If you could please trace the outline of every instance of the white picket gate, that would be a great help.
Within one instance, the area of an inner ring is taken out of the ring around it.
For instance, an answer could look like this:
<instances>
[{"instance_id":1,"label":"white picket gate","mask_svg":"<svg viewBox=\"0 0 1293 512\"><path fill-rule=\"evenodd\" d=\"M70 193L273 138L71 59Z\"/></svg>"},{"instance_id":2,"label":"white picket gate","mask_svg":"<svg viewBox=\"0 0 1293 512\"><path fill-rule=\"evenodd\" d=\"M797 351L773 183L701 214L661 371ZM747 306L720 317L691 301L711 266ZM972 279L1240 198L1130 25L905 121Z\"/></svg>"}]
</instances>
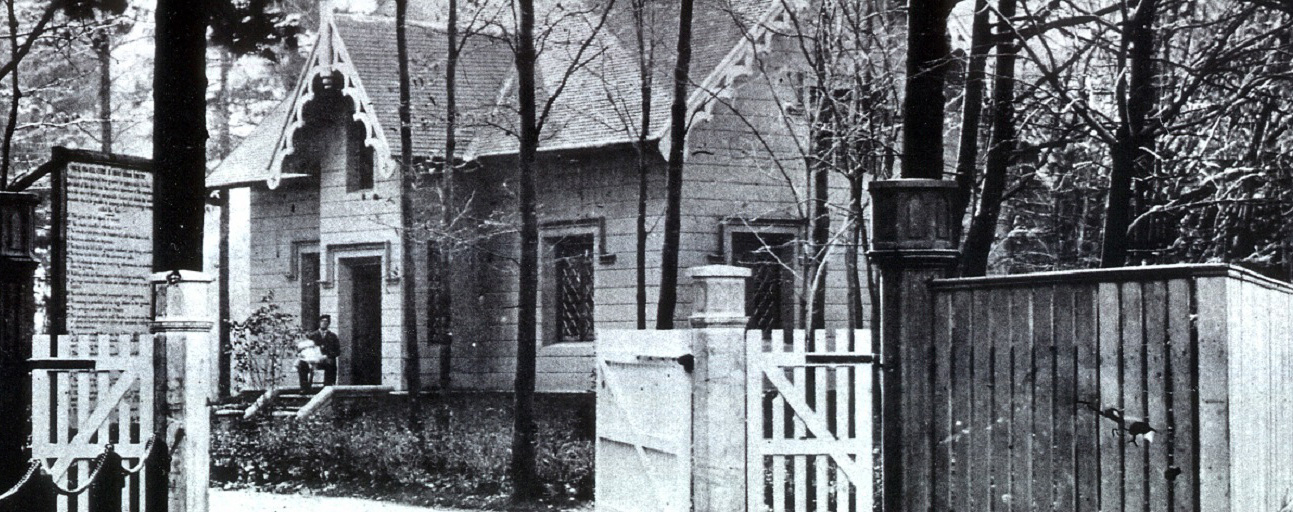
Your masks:
<instances>
[{"instance_id":1,"label":"white picket gate","mask_svg":"<svg viewBox=\"0 0 1293 512\"><path fill-rule=\"evenodd\" d=\"M154 428L152 415L154 400L152 363L153 343L151 334L103 335L62 335L57 337L55 350L52 354L50 337L37 336L33 344L33 359L63 359L94 362L94 370L40 369L33 371L32 438L32 457L42 462L57 484L65 489L81 485L90 474L92 461L102 453L106 444L112 444L128 469L135 469L146 455L148 441ZM123 512L142 512L144 508L145 483L142 472L127 475L123 495ZM58 497L58 511L88 510L88 492L76 496Z\"/></svg>"},{"instance_id":2,"label":"white picket gate","mask_svg":"<svg viewBox=\"0 0 1293 512\"><path fill-rule=\"evenodd\" d=\"M851 347L847 330L840 329L828 338L825 331L815 333L815 347L808 349L804 330L794 331L791 344L786 345L779 331L769 341L756 331L747 332L747 478L749 511L849 511L862 512L871 510L873 486L872 433L872 357L870 331L856 329Z\"/></svg>"},{"instance_id":3,"label":"white picket gate","mask_svg":"<svg viewBox=\"0 0 1293 512\"><path fill-rule=\"evenodd\" d=\"M642 334L648 331L605 331L599 332L596 354L597 365L596 500L598 510L635 512L639 511L684 512L691 508L691 377L678 357L690 355L688 331L650 331L646 338Z\"/></svg>"}]
</instances>

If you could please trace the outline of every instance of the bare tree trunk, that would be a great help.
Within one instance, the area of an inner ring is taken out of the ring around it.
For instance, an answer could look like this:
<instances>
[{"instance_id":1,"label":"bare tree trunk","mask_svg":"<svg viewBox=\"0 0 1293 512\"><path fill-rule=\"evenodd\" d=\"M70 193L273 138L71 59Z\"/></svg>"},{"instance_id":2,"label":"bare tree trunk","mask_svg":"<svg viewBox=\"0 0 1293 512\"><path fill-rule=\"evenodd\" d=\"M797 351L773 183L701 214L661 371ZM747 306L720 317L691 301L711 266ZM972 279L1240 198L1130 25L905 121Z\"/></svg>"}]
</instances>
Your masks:
<instances>
[{"instance_id":1,"label":"bare tree trunk","mask_svg":"<svg viewBox=\"0 0 1293 512\"><path fill-rule=\"evenodd\" d=\"M1135 178L1147 176L1154 165L1155 130L1150 117L1157 101L1157 93L1153 84L1155 45L1153 24L1157 16L1157 0L1139 0L1129 7L1135 10L1130 21L1125 25L1122 44L1123 73L1119 74L1118 97L1123 101L1120 110L1122 119L1116 134L1116 142L1110 147L1112 164L1109 190L1106 200L1100 265L1105 268L1123 266L1126 262L1129 250L1129 228L1132 215L1131 196Z\"/></svg>"},{"instance_id":2,"label":"bare tree trunk","mask_svg":"<svg viewBox=\"0 0 1293 512\"><path fill-rule=\"evenodd\" d=\"M402 334L405 346L404 361L404 374L409 395L408 410L408 424L421 440L423 433L420 410L421 371L417 324L416 297L417 286L415 249L416 241L413 232L413 181L417 179L416 172L412 167L413 154L412 143L409 62L408 48L406 36L406 21L408 0L396 0L396 34L398 67L401 156L398 176L401 184L402 236L401 264L402 270Z\"/></svg>"},{"instance_id":3,"label":"bare tree trunk","mask_svg":"<svg viewBox=\"0 0 1293 512\"><path fill-rule=\"evenodd\" d=\"M515 391L514 426L510 469L513 482L513 501L531 500L539 494L536 463L536 427L534 421L534 403L537 330L538 228L536 205L536 184L533 166L538 143L535 80L536 51L534 37L535 10L533 0L517 0L519 23L515 52L518 86L520 127L518 172L521 225L520 241L521 249L519 270L517 356Z\"/></svg>"},{"instance_id":4,"label":"bare tree trunk","mask_svg":"<svg viewBox=\"0 0 1293 512\"><path fill-rule=\"evenodd\" d=\"M459 56L458 39L458 0L448 0L447 42L448 50L445 73L446 119L445 127L446 133L444 161L440 179L442 206L442 225L446 233L453 228L456 210L455 188L456 132L457 111L456 94L456 73ZM444 322L440 327L443 339L437 340L441 345L439 364L439 387L447 390L451 385L453 334L452 294L449 290L454 251L451 238L447 243L440 244L437 253L437 268L429 270L436 273L438 288L430 291L435 295L431 297L433 308L431 318Z\"/></svg>"},{"instance_id":5,"label":"bare tree trunk","mask_svg":"<svg viewBox=\"0 0 1293 512\"><path fill-rule=\"evenodd\" d=\"M18 119L20 100L22 96L18 69L16 64L12 71L11 82L11 101L4 134L2 153L0 164L0 190L7 188L9 182L8 178L12 165L12 143ZM17 38L19 23L15 13L14 0L6 2L9 33L10 59L16 63L19 59Z\"/></svg>"},{"instance_id":6,"label":"bare tree trunk","mask_svg":"<svg viewBox=\"0 0 1293 512\"><path fill-rule=\"evenodd\" d=\"M908 178L941 179L944 165L943 151L944 103L944 88L951 57L947 23L948 17L957 0L927 0L909 2L908 23L908 54L905 90L902 162L901 177Z\"/></svg>"},{"instance_id":7,"label":"bare tree trunk","mask_svg":"<svg viewBox=\"0 0 1293 512\"><path fill-rule=\"evenodd\" d=\"M218 266L218 348L218 390L221 397L229 396L231 392L231 353L232 347L229 321L231 320L230 288L230 250L231 220L231 189L223 189L221 195L219 225ZM233 150L230 129L230 106L229 75L232 65L232 54L228 49L222 49L220 53L219 86L216 103L217 129L216 155L223 160ZM105 114L104 135L109 141L111 136L111 121ZM101 112L110 112L107 106L103 106ZM110 151L110 142L105 147L104 152ZM107 74L105 67L102 76Z\"/></svg>"},{"instance_id":8,"label":"bare tree trunk","mask_svg":"<svg viewBox=\"0 0 1293 512\"><path fill-rule=\"evenodd\" d=\"M671 107L671 145L666 180L666 196L665 229L662 250L662 269L657 316L657 329L667 330L673 328L678 295L679 250L681 221L680 212L684 158L684 146L687 128L687 86L691 55L691 38L693 10L693 0L680 0L680 11L677 47L677 59L674 71L674 95Z\"/></svg>"},{"instance_id":9,"label":"bare tree trunk","mask_svg":"<svg viewBox=\"0 0 1293 512\"><path fill-rule=\"evenodd\" d=\"M98 61L99 69L98 96L99 106L100 142L101 151L111 154L113 145L112 104L111 97L111 83L112 79L111 70L112 57L111 52L111 35L108 28L103 28L94 34L92 44Z\"/></svg>"},{"instance_id":10,"label":"bare tree trunk","mask_svg":"<svg viewBox=\"0 0 1293 512\"><path fill-rule=\"evenodd\" d=\"M654 44L648 49L645 34L645 0L634 0L633 7L635 30L637 40L640 88L640 122L637 149L638 195L638 208L636 222L636 327L640 330L647 329L646 310L647 299L646 280L647 212L649 179L647 152L647 140L651 125L652 91L652 75Z\"/></svg>"},{"instance_id":11,"label":"bare tree trunk","mask_svg":"<svg viewBox=\"0 0 1293 512\"><path fill-rule=\"evenodd\" d=\"M1016 9L1016 0L999 0L999 10L1001 18L998 33L996 64L993 97L993 123L982 190L976 210L962 248L960 276L985 276L990 252L994 240L1008 172L1017 142L1014 115L1014 77L1019 44L1008 24Z\"/></svg>"},{"instance_id":12,"label":"bare tree trunk","mask_svg":"<svg viewBox=\"0 0 1293 512\"><path fill-rule=\"evenodd\" d=\"M975 11L972 27L971 46L963 100L963 110L956 175L958 186L957 204L952 207L958 221L964 218L968 210L974 185L978 158L978 142L985 84L986 57L992 46L989 39L991 34L987 0L975 0ZM956 227L960 227L959 221Z\"/></svg>"},{"instance_id":13,"label":"bare tree trunk","mask_svg":"<svg viewBox=\"0 0 1293 512\"><path fill-rule=\"evenodd\" d=\"M206 129L206 20L203 0L159 0L155 11L156 21L155 70L153 87L154 107L153 154L154 169L153 233L153 269L157 271L186 270L202 270L203 230L205 197Z\"/></svg>"}]
</instances>

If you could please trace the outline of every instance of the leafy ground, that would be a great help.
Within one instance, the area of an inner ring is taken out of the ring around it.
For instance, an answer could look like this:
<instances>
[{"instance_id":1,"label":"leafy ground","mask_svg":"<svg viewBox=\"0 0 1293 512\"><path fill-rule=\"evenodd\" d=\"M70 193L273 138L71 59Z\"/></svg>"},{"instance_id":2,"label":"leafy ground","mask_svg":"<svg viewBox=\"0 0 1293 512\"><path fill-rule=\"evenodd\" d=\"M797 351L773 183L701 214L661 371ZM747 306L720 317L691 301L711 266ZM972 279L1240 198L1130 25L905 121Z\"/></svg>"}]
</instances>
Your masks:
<instances>
[{"instance_id":1,"label":"leafy ground","mask_svg":"<svg viewBox=\"0 0 1293 512\"><path fill-rule=\"evenodd\" d=\"M242 489L284 494L307 494L335 497L353 497L414 505L494 510L562 510L583 508L593 496L593 454L591 400L587 397L541 397L537 399L539 438L537 463L545 495L540 502L517 506L508 502L511 484L507 476L512 422L510 397L497 394L463 394L422 399L421 429L411 427L406 398L393 398L366 403L362 410L343 410L328 418L306 421L280 419L251 422L228 420L217 423L212 436L212 485L225 489Z\"/></svg>"}]
</instances>

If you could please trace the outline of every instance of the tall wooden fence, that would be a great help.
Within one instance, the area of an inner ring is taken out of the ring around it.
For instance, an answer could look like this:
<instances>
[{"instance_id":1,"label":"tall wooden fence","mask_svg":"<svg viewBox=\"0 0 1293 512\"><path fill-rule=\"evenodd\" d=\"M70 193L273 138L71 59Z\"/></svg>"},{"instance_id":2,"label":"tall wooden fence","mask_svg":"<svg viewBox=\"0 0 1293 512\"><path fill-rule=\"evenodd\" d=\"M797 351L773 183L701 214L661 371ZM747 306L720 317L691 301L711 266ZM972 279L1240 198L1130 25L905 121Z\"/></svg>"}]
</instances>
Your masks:
<instances>
[{"instance_id":1,"label":"tall wooden fence","mask_svg":"<svg viewBox=\"0 0 1293 512\"><path fill-rule=\"evenodd\" d=\"M938 280L933 283L932 381L930 439L911 439L932 447L931 478L926 479L933 510L1015 511L1024 510L1091 511L1156 510L1259 511L1288 510L1293 499L1293 287L1229 265L1147 267L986 278Z\"/></svg>"}]
</instances>

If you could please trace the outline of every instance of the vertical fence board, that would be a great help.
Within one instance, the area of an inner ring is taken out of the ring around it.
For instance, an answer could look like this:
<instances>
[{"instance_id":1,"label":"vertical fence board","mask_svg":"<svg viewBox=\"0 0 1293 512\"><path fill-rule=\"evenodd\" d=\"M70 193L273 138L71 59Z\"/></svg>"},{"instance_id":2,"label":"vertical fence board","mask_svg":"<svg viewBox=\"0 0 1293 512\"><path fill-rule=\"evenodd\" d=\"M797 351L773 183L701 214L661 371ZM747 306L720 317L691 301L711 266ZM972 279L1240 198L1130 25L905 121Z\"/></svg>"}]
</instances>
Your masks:
<instances>
[{"instance_id":1,"label":"vertical fence board","mask_svg":"<svg viewBox=\"0 0 1293 512\"><path fill-rule=\"evenodd\" d=\"M1228 332L1227 320L1231 299L1225 277L1208 277L1199 279L1196 284L1197 310L1198 394L1195 406L1198 410L1198 430L1199 498L1197 511L1222 512L1231 510L1229 503L1230 481L1229 380L1227 336Z\"/></svg>"},{"instance_id":2,"label":"vertical fence board","mask_svg":"<svg viewBox=\"0 0 1293 512\"><path fill-rule=\"evenodd\" d=\"M1011 486L1010 420L1011 410L1012 363L1011 359L1012 347L1010 335L1010 294L998 292L991 294L992 322L994 352L992 364L993 380L993 401L991 430L992 446L993 493L991 497L993 510L1010 510L1007 502Z\"/></svg>"},{"instance_id":3,"label":"vertical fence board","mask_svg":"<svg viewBox=\"0 0 1293 512\"><path fill-rule=\"evenodd\" d=\"M1097 286L1079 286L1076 290L1074 302L1075 334L1077 361L1077 398L1090 403L1099 403L1101 379L1100 370L1099 322L1096 314L1099 297ZM1101 496L1100 417L1075 402L1073 406L1075 415L1075 448L1077 460L1077 490L1078 510L1093 512L1099 510Z\"/></svg>"},{"instance_id":4,"label":"vertical fence board","mask_svg":"<svg viewBox=\"0 0 1293 512\"><path fill-rule=\"evenodd\" d=\"M1054 360L1055 348L1053 338L1053 289L1046 285L1032 289L1032 351L1034 356L1032 375L1034 375L1032 421L1034 436L1031 455L1032 469L1032 501L1029 510L1052 510L1054 503L1053 491L1055 486L1053 467L1053 436L1055 418L1054 399Z\"/></svg>"},{"instance_id":5,"label":"vertical fence board","mask_svg":"<svg viewBox=\"0 0 1293 512\"><path fill-rule=\"evenodd\" d=\"M1120 336L1121 314L1118 284L1101 282L1097 291L1098 303L1097 318L1099 333L1098 343L1099 351L1099 378L1100 392L1096 407L1100 409L1116 408L1123 411L1121 383L1121 343ZM1099 441L1101 492L1099 510L1117 512L1123 510L1125 475L1123 463L1122 442L1110 432L1111 423L1097 417L1097 437Z\"/></svg>"},{"instance_id":6,"label":"vertical fence board","mask_svg":"<svg viewBox=\"0 0 1293 512\"><path fill-rule=\"evenodd\" d=\"M975 345L972 339L972 326L973 312L972 303L973 293L968 291L960 291L952 294L950 364L953 390L951 399L952 429L950 440L952 461L950 479L951 509L969 506L972 492L970 473L970 446L972 439L974 395L976 391L972 375Z\"/></svg>"},{"instance_id":7,"label":"vertical fence board","mask_svg":"<svg viewBox=\"0 0 1293 512\"><path fill-rule=\"evenodd\" d=\"M1197 480L1196 457L1198 440L1195 429L1196 403L1195 341L1192 335L1191 283L1185 280L1171 280L1167 285L1168 318L1167 325L1170 352L1168 361L1171 377L1171 388L1168 429L1171 464L1169 468L1174 476L1170 483L1171 493L1176 510L1185 511L1197 510L1196 484Z\"/></svg>"},{"instance_id":8,"label":"vertical fence board","mask_svg":"<svg viewBox=\"0 0 1293 512\"><path fill-rule=\"evenodd\" d=\"M1055 350L1054 404L1053 409L1055 413L1053 470L1056 484L1055 488L1054 511L1077 511L1076 488L1077 464L1074 433L1075 415L1082 411L1077 408L1077 373L1076 348L1074 342L1075 317L1074 286L1062 285L1055 287L1053 297L1053 331Z\"/></svg>"},{"instance_id":9,"label":"vertical fence board","mask_svg":"<svg viewBox=\"0 0 1293 512\"><path fill-rule=\"evenodd\" d=\"M1146 417L1145 374L1145 347L1142 321L1143 317L1141 283L1134 282L1121 284L1122 352L1123 356L1122 369L1123 405L1124 419L1142 419ZM1123 452L1124 468L1124 511L1144 511L1146 504L1146 443L1140 442L1132 444L1132 438L1124 431L1119 431L1117 425L1112 425L1117 434L1110 439L1120 444Z\"/></svg>"},{"instance_id":10,"label":"vertical fence board","mask_svg":"<svg viewBox=\"0 0 1293 512\"><path fill-rule=\"evenodd\" d=\"M974 290L971 305L973 309L972 339L973 353L972 378L973 406L971 412L970 432L967 437L970 446L971 458L968 462L968 474L970 487L969 510L987 511L992 507L992 480L995 475L991 465L992 450L993 394L991 364L994 351L992 343L994 331L990 294L982 290Z\"/></svg>"},{"instance_id":11,"label":"vertical fence board","mask_svg":"<svg viewBox=\"0 0 1293 512\"><path fill-rule=\"evenodd\" d=\"M1168 420L1168 394L1172 388L1166 370L1168 343L1166 327L1166 312L1168 305L1166 294L1166 282L1156 281L1145 283L1143 290L1143 300L1146 370L1145 388L1147 400L1146 422L1157 431L1152 441L1143 442L1148 453L1146 486L1149 508L1153 510L1167 510L1170 505L1166 475L1168 467L1168 447L1166 434L1170 427Z\"/></svg>"},{"instance_id":12,"label":"vertical fence board","mask_svg":"<svg viewBox=\"0 0 1293 512\"><path fill-rule=\"evenodd\" d=\"M932 506L934 510L948 510L950 506L949 485L952 478L951 469L953 457L953 434L955 430L951 399L953 385L951 371L952 356L951 352L952 312L952 297L948 294L939 294L934 297L935 311L933 317L933 368L934 372L932 434L933 443Z\"/></svg>"},{"instance_id":13,"label":"vertical fence board","mask_svg":"<svg viewBox=\"0 0 1293 512\"><path fill-rule=\"evenodd\" d=\"M1009 424L1011 461L1010 511L1034 511L1032 500L1032 475L1031 460L1034 428L1032 414L1033 382L1032 325L1032 292L1024 286L1011 289L1010 316L1010 335L1012 368L1011 387L1011 409Z\"/></svg>"}]
</instances>

